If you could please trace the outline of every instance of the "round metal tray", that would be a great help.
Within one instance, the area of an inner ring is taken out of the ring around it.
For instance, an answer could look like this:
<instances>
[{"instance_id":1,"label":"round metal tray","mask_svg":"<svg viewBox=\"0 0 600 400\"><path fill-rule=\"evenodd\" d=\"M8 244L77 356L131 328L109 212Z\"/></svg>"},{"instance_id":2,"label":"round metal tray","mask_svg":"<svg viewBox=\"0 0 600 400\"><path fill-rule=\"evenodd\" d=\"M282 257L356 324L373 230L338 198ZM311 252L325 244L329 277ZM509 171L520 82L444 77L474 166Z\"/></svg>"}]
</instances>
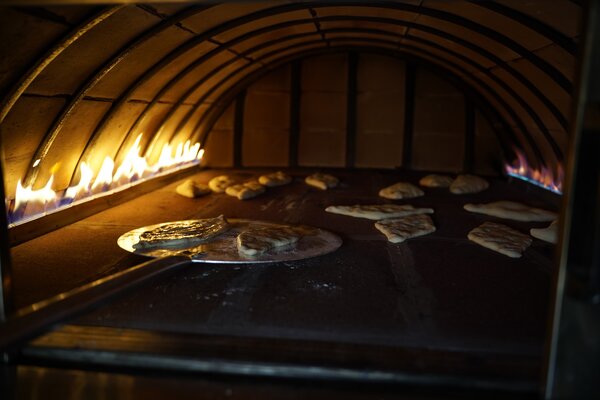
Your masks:
<instances>
[{"instance_id":1,"label":"round metal tray","mask_svg":"<svg viewBox=\"0 0 600 400\"><path fill-rule=\"evenodd\" d=\"M140 234L174 222L162 223L143 227L132 230L120 236L117 241L118 245L125 250L140 255L157 258L174 255L188 255L193 262L204 263L231 263L235 264L242 263L267 263L299 260L324 255L337 250L342 244L341 238L330 232L313 227L315 234L302 237L299 241L292 245L275 248L257 256L251 257L239 254L236 243L236 236L244 230L261 227L279 227L287 225L261 221L238 219L228 219L231 229L208 242L187 248L165 248L137 249L133 246L139 242Z\"/></svg>"}]
</instances>

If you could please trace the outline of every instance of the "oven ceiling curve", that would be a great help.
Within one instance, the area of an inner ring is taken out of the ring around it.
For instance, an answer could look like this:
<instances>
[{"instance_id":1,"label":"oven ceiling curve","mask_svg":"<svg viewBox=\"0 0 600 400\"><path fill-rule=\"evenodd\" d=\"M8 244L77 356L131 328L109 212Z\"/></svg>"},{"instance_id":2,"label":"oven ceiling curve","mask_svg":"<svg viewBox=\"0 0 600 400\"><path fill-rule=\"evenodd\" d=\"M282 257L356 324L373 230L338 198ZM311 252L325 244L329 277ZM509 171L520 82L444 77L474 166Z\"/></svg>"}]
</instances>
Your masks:
<instances>
[{"instance_id":1,"label":"oven ceiling curve","mask_svg":"<svg viewBox=\"0 0 600 400\"><path fill-rule=\"evenodd\" d=\"M60 6L7 8L3 23L12 31L5 36L12 48L22 46L23 51L0 50L11 71L0 75L3 98L0 110L0 127L9 177L31 183L65 151L65 142L76 155L62 162L73 180L82 161L97 163L107 155L118 160L143 129L142 149L149 152L159 144L178 139L204 140L217 114L235 93L261 74L296 58L331 51L375 51L425 61L463 82L492 106L511 129L503 145L522 149L535 164L552 166L562 162L567 143L568 115L573 85L580 7L571 1L538 2L490 1L414 1L252 3L84 6L66 9ZM54 103L45 110L50 116L25 140L17 140L15 130L34 104L44 101ZM51 31L53 35L41 35L39 29L26 29L26 24L38 24L42 32ZM89 122L82 131L72 132L82 118Z\"/></svg>"}]
</instances>

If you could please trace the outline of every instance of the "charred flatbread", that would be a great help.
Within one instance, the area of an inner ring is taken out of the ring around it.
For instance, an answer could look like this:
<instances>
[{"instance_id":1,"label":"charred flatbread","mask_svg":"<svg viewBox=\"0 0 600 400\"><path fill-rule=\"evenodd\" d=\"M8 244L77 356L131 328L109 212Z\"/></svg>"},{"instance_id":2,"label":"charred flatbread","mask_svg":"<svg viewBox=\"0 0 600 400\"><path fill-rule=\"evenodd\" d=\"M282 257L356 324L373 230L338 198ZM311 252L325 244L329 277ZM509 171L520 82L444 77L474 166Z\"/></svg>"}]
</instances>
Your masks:
<instances>
[{"instance_id":1,"label":"charred flatbread","mask_svg":"<svg viewBox=\"0 0 600 400\"><path fill-rule=\"evenodd\" d=\"M158 227L140 234L139 238L139 242L134 245L134 248L139 249L170 248L186 248L212 239L227 231L231 227L222 214L221 216L215 218L181 221L163 224Z\"/></svg>"}]
</instances>

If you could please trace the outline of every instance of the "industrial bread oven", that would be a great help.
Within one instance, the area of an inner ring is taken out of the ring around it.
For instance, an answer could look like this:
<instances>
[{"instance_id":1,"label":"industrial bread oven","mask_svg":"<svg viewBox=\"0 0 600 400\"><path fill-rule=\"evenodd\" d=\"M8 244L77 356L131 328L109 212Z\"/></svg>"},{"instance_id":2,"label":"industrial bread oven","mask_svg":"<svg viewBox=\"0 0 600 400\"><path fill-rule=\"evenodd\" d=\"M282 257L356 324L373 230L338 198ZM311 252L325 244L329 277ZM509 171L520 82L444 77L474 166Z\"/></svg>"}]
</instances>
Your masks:
<instances>
[{"instance_id":1,"label":"industrial bread oven","mask_svg":"<svg viewBox=\"0 0 600 400\"><path fill-rule=\"evenodd\" d=\"M2 398L151 398L197 396L254 398L283 397L417 398L460 397L585 397L598 391L600 271L598 267L598 167L600 10L596 1L472 1L402 0L394 1L170 2L136 4L36 0L29 2L0 2L0 130L3 207L0 211L2 296ZM310 226L341 240L327 252L283 260L207 261L204 251L166 251L151 258L121 249L116 241L129 231L166 222L220 217L235 220ZM328 206L391 204L430 208L435 232L393 244L373 226L375 221L325 212ZM189 199L175 190L188 179L204 184L221 175L241 184L280 170L293 180L245 201L219 192ZM378 195L381 189L398 182L417 183L428 174L483 176L490 188L476 193L456 194L445 188L424 187L422 197L391 200ZM556 213L554 243L529 237L530 230L545 228L549 222L522 221L469 212L463 206L498 201L517 202ZM489 222L506 225L531 243L520 258L510 258L467 239L472 229ZM325 191L306 184L305 177L322 172L338 178L338 186Z\"/></svg>"}]
</instances>

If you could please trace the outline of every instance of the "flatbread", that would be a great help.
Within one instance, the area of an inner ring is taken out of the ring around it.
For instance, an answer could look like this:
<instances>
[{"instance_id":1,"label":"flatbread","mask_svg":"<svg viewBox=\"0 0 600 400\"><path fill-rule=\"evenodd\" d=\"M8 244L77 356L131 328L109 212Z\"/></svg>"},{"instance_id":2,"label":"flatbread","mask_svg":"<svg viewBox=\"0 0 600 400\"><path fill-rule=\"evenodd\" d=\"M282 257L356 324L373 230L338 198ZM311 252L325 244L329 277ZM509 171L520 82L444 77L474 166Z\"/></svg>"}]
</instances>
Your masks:
<instances>
[{"instance_id":1,"label":"flatbread","mask_svg":"<svg viewBox=\"0 0 600 400\"><path fill-rule=\"evenodd\" d=\"M532 228L530 231L531 236L544 241L551 243L556 244L558 240L558 224L555 219L548 227L544 228Z\"/></svg>"},{"instance_id":2,"label":"flatbread","mask_svg":"<svg viewBox=\"0 0 600 400\"><path fill-rule=\"evenodd\" d=\"M426 187L439 188L445 188L450 186L454 180L451 176L432 174L424 177L419 180L419 185Z\"/></svg>"},{"instance_id":3,"label":"flatbread","mask_svg":"<svg viewBox=\"0 0 600 400\"><path fill-rule=\"evenodd\" d=\"M327 190L327 189L336 187L339 183L338 178L328 174L318 173L309 176L305 178L305 182L309 185L317 188L323 190Z\"/></svg>"},{"instance_id":4,"label":"flatbread","mask_svg":"<svg viewBox=\"0 0 600 400\"><path fill-rule=\"evenodd\" d=\"M236 240L238 251L241 255L248 256L256 256L274 248L281 247L293 244L300 240L303 235L302 231L289 227L282 226L280 227L263 227L242 232L237 236Z\"/></svg>"},{"instance_id":5,"label":"flatbread","mask_svg":"<svg viewBox=\"0 0 600 400\"><path fill-rule=\"evenodd\" d=\"M382 204L380 205L360 205L338 206L329 206L324 210L331 213L337 214L360 218L364 218L372 220L379 220L389 218L394 218L420 214L430 214L434 212L434 210L430 208L416 208L411 205Z\"/></svg>"},{"instance_id":6,"label":"flatbread","mask_svg":"<svg viewBox=\"0 0 600 400\"><path fill-rule=\"evenodd\" d=\"M211 189L207 185L196 182L190 179L189 179L184 182L176 187L176 193L182 196L189 198L194 198L203 196L211 193Z\"/></svg>"},{"instance_id":7,"label":"flatbread","mask_svg":"<svg viewBox=\"0 0 600 400\"><path fill-rule=\"evenodd\" d=\"M137 249L168 248L186 248L195 245L199 243L208 241L228 230L230 226L222 214L221 216L214 218L196 220L180 221L161 225L160 227L144 232L140 235L139 240L133 247Z\"/></svg>"},{"instance_id":8,"label":"flatbread","mask_svg":"<svg viewBox=\"0 0 600 400\"><path fill-rule=\"evenodd\" d=\"M407 239L425 235L434 232L436 229L430 216L423 214L399 218L382 220L375 223L375 227L387 237L390 242L395 243L399 243L403 242Z\"/></svg>"},{"instance_id":9,"label":"flatbread","mask_svg":"<svg viewBox=\"0 0 600 400\"><path fill-rule=\"evenodd\" d=\"M490 222L486 222L468 233L468 239L482 246L513 258L520 258L525 250L531 245L532 239L528 236L507 226Z\"/></svg>"},{"instance_id":10,"label":"flatbread","mask_svg":"<svg viewBox=\"0 0 600 400\"><path fill-rule=\"evenodd\" d=\"M244 183L227 187L225 192L229 195L237 198L241 200L249 199L257 196L265 192L265 187L256 181L252 181Z\"/></svg>"},{"instance_id":11,"label":"flatbread","mask_svg":"<svg viewBox=\"0 0 600 400\"><path fill-rule=\"evenodd\" d=\"M489 183L485 179L472 175L459 175L452 183L450 186L450 192L454 194L466 194L477 193L485 190L489 187Z\"/></svg>"},{"instance_id":12,"label":"flatbread","mask_svg":"<svg viewBox=\"0 0 600 400\"><path fill-rule=\"evenodd\" d=\"M537 208L531 207L521 203L510 201L497 201L492 203L482 204L465 204L464 209L471 212L483 214L513 220L529 222L546 222L555 220L557 218L557 214L553 212Z\"/></svg>"},{"instance_id":13,"label":"flatbread","mask_svg":"<svg viewBox=\"0 0 600 400\"><path fill-rule=\"evenodd\" d=\"M292 177L280 171L277 172L260 176L258 182L263 185L269 187L275 187L284 185L288 184L292 181Z\"/></svg>"},{"instance_id":14,"label":"flatbread","mask_svg":"<svg viewBox=\"0 0 600 400\"><path fill-rule=\"evenodd\" d=\"M235 181L230 177L226 175L222 175L213 178L209 181L208 185L211 190L216 193L222 193L230 186L234 185Z\"/></svg>"},{"instance_id":15,"label":"flatbread","mask_svg":"<svg viewBox=\"0 0 600 400\"><path fill-rule=\"evenodd\" d=\"M421 189L414 185L410 183L404 182L400 182L395 184L388 187L384 188L379 191L379 196L389 199L403 199L419 197L424 195L424 193Z\"/></svg>"}]
</instances>

